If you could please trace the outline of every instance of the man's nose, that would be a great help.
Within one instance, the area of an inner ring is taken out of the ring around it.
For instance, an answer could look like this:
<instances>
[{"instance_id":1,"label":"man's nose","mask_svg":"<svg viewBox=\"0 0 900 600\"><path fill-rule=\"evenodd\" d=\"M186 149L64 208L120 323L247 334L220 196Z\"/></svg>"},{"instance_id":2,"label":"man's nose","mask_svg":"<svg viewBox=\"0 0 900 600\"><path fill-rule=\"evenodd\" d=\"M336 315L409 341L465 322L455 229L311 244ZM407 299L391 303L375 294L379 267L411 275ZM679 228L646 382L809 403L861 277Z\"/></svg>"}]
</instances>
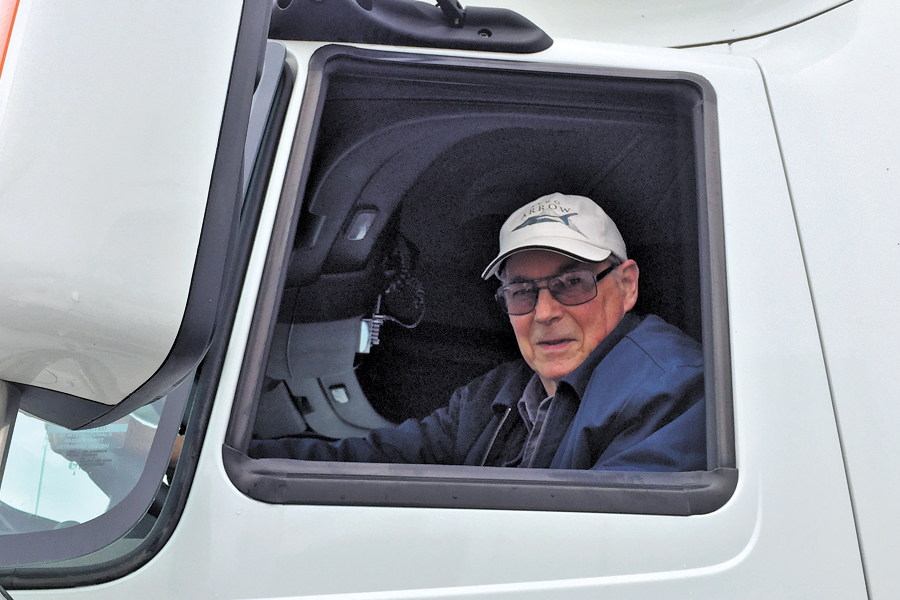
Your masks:
<instances>
[{"instance_id":1,"label":"man's nose","mask_svg":"<svg viewBox=\"0 0 900 600\"><path fill-rule=\"evenodd\" d=\"M560 316L562 305L552 296L547 288L540 288L538 294L535 307L535 319L540 322L545 323L553 321Z\"/></svg>"}]
</instances>

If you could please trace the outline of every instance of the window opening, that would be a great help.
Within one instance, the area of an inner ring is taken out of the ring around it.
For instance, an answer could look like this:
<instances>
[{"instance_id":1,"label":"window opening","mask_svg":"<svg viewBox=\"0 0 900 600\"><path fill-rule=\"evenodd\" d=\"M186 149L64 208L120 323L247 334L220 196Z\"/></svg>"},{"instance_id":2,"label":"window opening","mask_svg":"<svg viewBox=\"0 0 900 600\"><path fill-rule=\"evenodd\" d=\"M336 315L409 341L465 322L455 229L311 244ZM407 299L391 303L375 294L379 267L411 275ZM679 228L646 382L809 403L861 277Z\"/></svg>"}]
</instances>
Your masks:
<instances>
[{"instance_id":1,"label":"window opening","mask_svg":"<svg viewBox=\"0 0 900 600\"><path fill-rule=\"evenodd\" d=\"M715 151L714 93L702 79L682 74L592 70L403 55L329 47L314 56L296 148L285 184L280 225L297 231L283 251L273 246L251 341L243 372L234 414L257 414L256 422L233 421L224 453L228 472L244 493L268 502L443 506L692 514L720 507L736 485L730 434L730 390L723 271L723 252ZM499 226L514 209L545 194L560 190L596 199L618 225L642 271L637 313L661 315L703 344L708 412L707 470L687 473L630 473L511 469L487 467L268 460L248 458L251 439L289 437L362 438L373 428L427 414L448 401L452 390L518 353L506 319L493 304L494 283L478 281L478 275L495 253ZM416 308L417 288L390 308L415 330L376 321L391 284L391 260L401 251L412 257L411 275L422 285L424 312ZM376 323L380 345L369 344Z\"/></svg>"}]
</instances>

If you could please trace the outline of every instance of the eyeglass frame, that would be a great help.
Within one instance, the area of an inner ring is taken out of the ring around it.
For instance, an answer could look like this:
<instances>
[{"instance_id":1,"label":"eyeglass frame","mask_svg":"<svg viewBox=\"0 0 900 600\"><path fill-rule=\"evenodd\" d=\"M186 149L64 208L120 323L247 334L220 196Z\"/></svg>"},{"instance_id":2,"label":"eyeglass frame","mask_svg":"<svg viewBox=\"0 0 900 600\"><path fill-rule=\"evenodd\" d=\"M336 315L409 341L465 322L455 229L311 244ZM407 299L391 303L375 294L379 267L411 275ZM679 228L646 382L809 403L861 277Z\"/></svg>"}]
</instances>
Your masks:
<instances>
[{"instance_id":1,"label":"eyeglass frame","mask_svg":"<svg viewBox=\"0 0 900 600\"><path fill-rule=\"evenodd\" d=\"M598 293L597 284L605 277L622 264L617 261L595 275L588 269L574 269L546 277L528 280L512 282L501 286L496 292L494 297L503 312L510 316L522 316L530 313L536 309L538 298L542 289L547 289L553 299L565 306L577 306L588 303L597 297ZM559 299L550 288L549 283L551 280L575 273L580 272L590 273L594 284L594 291L591 297L579 302L568 304ZM531 309L522 313L509 313L508 306L502 293L512 285L534 284L533 301ZM542 286L536 284L539 282L547 282L547 284Z\"/></svg>"}]
</instances>

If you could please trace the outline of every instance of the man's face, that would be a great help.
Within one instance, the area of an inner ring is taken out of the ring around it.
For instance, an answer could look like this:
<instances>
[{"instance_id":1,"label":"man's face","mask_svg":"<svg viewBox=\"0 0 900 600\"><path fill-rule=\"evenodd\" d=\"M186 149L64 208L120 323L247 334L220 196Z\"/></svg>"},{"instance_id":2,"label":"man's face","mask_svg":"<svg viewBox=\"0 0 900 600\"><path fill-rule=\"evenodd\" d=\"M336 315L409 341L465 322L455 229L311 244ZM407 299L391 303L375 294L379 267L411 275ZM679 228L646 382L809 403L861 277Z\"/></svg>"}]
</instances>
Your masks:
<instances>
[{"instance_id":1,"label":"man's face","mask_svg":"<svg viewBox=\"0 0 900 600\"><path fill-rule=\"evenodd\" d=\"M628 260L597 283L597 297L586 303L575 306L566 306L554 299L546 288L540 290L535 309L526 315L509 316L524 360L539 376L548 394L555 394L557 381L578 367L599 344L619 323L627 311L633 307L637 298L638 267L633 260ZM607 263L584 263L554 252L539 250L529 250L515 254L507 259L503 274L503 283L551 277L572 270L587 269L596 274L606 267Z\"/></svg>"}]
</instances>

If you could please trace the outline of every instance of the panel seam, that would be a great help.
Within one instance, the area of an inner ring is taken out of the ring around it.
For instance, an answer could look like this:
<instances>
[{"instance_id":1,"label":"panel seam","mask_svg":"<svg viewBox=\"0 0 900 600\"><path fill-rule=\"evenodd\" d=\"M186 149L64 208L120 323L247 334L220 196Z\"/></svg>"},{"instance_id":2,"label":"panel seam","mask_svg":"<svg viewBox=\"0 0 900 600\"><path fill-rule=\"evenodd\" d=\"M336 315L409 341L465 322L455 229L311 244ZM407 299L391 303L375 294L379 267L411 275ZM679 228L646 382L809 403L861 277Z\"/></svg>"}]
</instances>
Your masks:
<instances>
[{"instance_id":1,"label":"panel seam","mask_svg":"<svg viewBox=\"0 0 900 600\"><path fill-rule=\"evenodd\" d=\"M768 107L772 122L781 163L800 250L803 267L812 307L814 320L824 367L827 385L831 402L849 499L865 588L867 598L871 599L869 580L854 493L842 430L834 390L821 324L804 245L803 235L800 229L791 181L786 162L780 134L769 88L764 69L756 57L750 56L758 67L765 92Z\"/></svg>"}]
</instances>

